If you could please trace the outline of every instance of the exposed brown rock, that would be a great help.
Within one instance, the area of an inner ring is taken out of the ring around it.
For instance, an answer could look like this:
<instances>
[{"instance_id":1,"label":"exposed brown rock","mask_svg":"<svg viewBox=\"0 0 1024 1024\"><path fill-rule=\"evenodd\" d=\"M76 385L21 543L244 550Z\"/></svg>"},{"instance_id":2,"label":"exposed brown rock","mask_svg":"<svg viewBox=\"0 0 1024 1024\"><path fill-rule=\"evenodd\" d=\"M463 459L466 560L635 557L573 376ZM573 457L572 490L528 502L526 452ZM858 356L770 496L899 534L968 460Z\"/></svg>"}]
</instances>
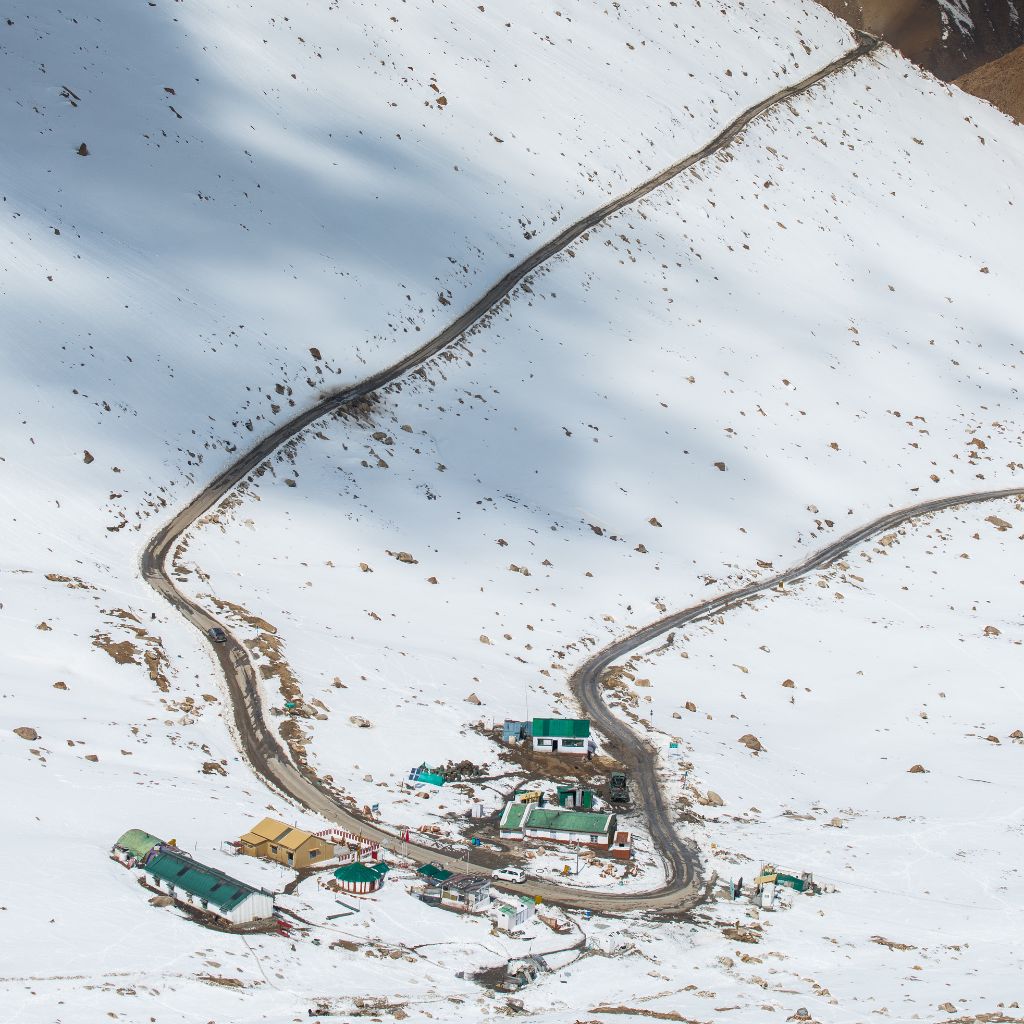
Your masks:
<instances>
[{"instance_id":1,"label":"exposed brown rock","mask_svg":"<svg viewBox=\"0 0 1024 1024\"><path fill-rule=\"evenodd\" d=\"M944 80L951 81L972 69L998 58L1024 43L1024 29L1007 0L965 0L971 21L969 29L963 26L934 0L819 0L822 5L857 28L862 28L878 36L901 51L912 60Z\"/></svg>"},{"instance_id":2,"label":"exposed brown rock","mask_svg":"<svg viewBox=\"0 0 1024 1024\"><path fill-rule=\"evenodd\" d=\"M989 102L1020 123L1024 123L1024 46L1019 46L1008 54L956 79L955 84L965 91Z\"/></svg>"}]
</instances>

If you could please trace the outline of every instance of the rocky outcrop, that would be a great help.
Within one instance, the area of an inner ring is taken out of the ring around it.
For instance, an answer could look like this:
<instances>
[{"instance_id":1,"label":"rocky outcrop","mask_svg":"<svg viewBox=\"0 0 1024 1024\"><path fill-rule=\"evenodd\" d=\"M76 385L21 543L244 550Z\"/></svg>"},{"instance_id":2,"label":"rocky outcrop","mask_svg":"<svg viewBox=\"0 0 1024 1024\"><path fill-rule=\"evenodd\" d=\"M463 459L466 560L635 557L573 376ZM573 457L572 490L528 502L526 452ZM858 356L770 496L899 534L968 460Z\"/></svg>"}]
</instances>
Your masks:
<instances>
[{"instance_id":1,"label":"rocky outcrop","mask_svg":"<svg viewBox=\"0 0 1024 1024\"><path fill-rule=\"evenodd\" d=\"M821 4L856 28L875 34L942 79L950 81L1006 54L1024 43L1024 27L1011 0L818 0Z\"/></svg>"}]
</instances>

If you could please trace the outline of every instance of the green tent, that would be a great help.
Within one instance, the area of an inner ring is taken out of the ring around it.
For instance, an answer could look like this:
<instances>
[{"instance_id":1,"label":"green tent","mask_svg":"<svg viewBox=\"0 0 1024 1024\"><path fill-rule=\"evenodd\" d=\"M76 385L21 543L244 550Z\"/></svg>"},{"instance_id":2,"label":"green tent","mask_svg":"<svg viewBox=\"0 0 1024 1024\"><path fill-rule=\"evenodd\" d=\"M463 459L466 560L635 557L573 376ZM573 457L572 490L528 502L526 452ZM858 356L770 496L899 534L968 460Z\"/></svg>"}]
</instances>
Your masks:
<instances>
[{"instance_id":1,"label":"green tent","mask_svg":"<svg viewBox=\"0 0 1024 1024\"><path fill-rule=\"evenodd\" d=\"M140 829L129 829L115 842L115 847L123 849L132 855L138 861L143 862L153 849L164 841Z\"/></svg>"}]
</instances>

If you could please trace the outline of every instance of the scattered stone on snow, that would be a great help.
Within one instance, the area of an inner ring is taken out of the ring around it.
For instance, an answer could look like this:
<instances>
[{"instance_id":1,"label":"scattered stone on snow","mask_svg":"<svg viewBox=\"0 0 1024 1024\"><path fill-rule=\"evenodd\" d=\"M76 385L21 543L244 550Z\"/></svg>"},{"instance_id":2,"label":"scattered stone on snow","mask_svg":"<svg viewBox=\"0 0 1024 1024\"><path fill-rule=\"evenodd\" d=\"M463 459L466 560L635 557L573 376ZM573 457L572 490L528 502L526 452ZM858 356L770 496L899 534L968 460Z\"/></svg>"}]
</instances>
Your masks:
<instances>
[{"instance_id":1,"label":"scattered stone on snow","mask_svg":"<svg viewBox=\"0 0 1024 1024\"><path fill-rule=\"evenodd\" d=\"M36 729L31 727L23 726L13 729L14 733L23 739L30 741L34 741L39 739L39 735Z\"/></svg>"},{"instance_id":2,"label":"scattered stone on snow","mask_svg":"<svg viewBox=\"0 0 1024 1024\"><path fill-rule=\"evenodd\" d=\"M745 746L755 754L759 753L765 750L765 749L757 737L749 733L739 738L739 742Z\"/></svg>"}]
</instances>

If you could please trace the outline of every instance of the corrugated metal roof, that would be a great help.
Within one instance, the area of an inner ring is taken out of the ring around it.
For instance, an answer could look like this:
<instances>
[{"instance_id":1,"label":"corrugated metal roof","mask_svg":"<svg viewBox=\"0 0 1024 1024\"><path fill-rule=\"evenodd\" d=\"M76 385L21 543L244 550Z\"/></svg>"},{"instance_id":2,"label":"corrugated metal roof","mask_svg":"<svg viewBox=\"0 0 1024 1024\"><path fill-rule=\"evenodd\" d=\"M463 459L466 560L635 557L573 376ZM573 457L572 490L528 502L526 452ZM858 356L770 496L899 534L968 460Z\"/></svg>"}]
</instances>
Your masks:
<instances>
[{"instance_id":1,"label":"corrugated metal roof","mask_svg":"<svg viewBox=\"0 0 1024 1024\"><path fill-rule=\"evenodd\" d=\"M359 862L354 863L340 867L334 873L334 877L343 882L350 883L375 883L379 881L382 874L372 867Z\"/></svg>"},{"instance_id":2,"label":"corrugated metal roof","mask_svg":"<svg viewBox=\"0 0 1024 1024\"><path fill-rule=\"evenodd\" d=\"M565 738L589 738L591 729L589 720L566 719L556 718L533 718L532 730L534 738L540 737Z\"/></svg>"},{"instance_id":3,"label":"corrugated metal roof","mask_svg":"<svg viewBox=\"0 0 1024 1024\"><path fill-rule=\"evenodd\" d=\"M519 802L510 802L506 806L499 823L499 830L517 830L521 827L524 815L531 804Z\"/></svg>"},{"instance_id":4,"label":"corrugated metal roof","mask_svg":"<svg viewBox=\"0 0 1024 1024\"><path fill-rule=\"evenodd\" d=\"M247 833L242 840L252 843L252 836L258 837L258 841L267 841L290 850L298 849L311 837L312 833L288 825L275 819L264 818Z\"/></svg>"},{"instance_id":5,"label":"corrugated metal roof","mask_svg":"<svg viewBox=\"0 0 1024 1024\"><path fill-rule=\"evenodd\" d=\"M143 860L162 840L140 829L129 829L117 841L115 845L126 850L139 860Z\"/></svg>"},{"instance_id":6,"label":"corrugated metal roof","mask_svg":"<svg viewBox=\"0 0 1024 1024\"><path fill-rule=\"evenodd\" d=\"M439 881L444 881L452 877L453 872L445 870L433 864L428 864L417 869L417 874Z\"/></svg>"},{"instance_id":7,"label":"corrugated metal roof","mask_svg":"<svg viewBox=\"0 0 1024 1024\"><path fill-rule=\"evenodd\" d=\"M539 829L577 833L607 834L610 830L613 814L557 809L550 809L533 806L522 827L529 829Z\"/></svg>"},{"instance_id":8,"label":"corrugated metal roof","mask_svg":"<svg viewBox=\"0 0 1024 1024\"><path fill-rule=\"evenodd\" d=\"M469 893L481 892L490 889L490 879L485 876L481 876L462 874L456 874L445 880L442 886L442 892Z\"/></svg>"},{"instance_id":9,"label":"corrugated metal roof","mask_svg":"<svg viewBox=\"0 0 1024 1024\"><path fill-rule=\"evenodd\" d=\"M219 871L199 863L181 853L168 851L165 847L146 867L146 872L166 881L184 891L215 905L223 911L229 912L258 890Z\"/></svg>"}]
</instances>

